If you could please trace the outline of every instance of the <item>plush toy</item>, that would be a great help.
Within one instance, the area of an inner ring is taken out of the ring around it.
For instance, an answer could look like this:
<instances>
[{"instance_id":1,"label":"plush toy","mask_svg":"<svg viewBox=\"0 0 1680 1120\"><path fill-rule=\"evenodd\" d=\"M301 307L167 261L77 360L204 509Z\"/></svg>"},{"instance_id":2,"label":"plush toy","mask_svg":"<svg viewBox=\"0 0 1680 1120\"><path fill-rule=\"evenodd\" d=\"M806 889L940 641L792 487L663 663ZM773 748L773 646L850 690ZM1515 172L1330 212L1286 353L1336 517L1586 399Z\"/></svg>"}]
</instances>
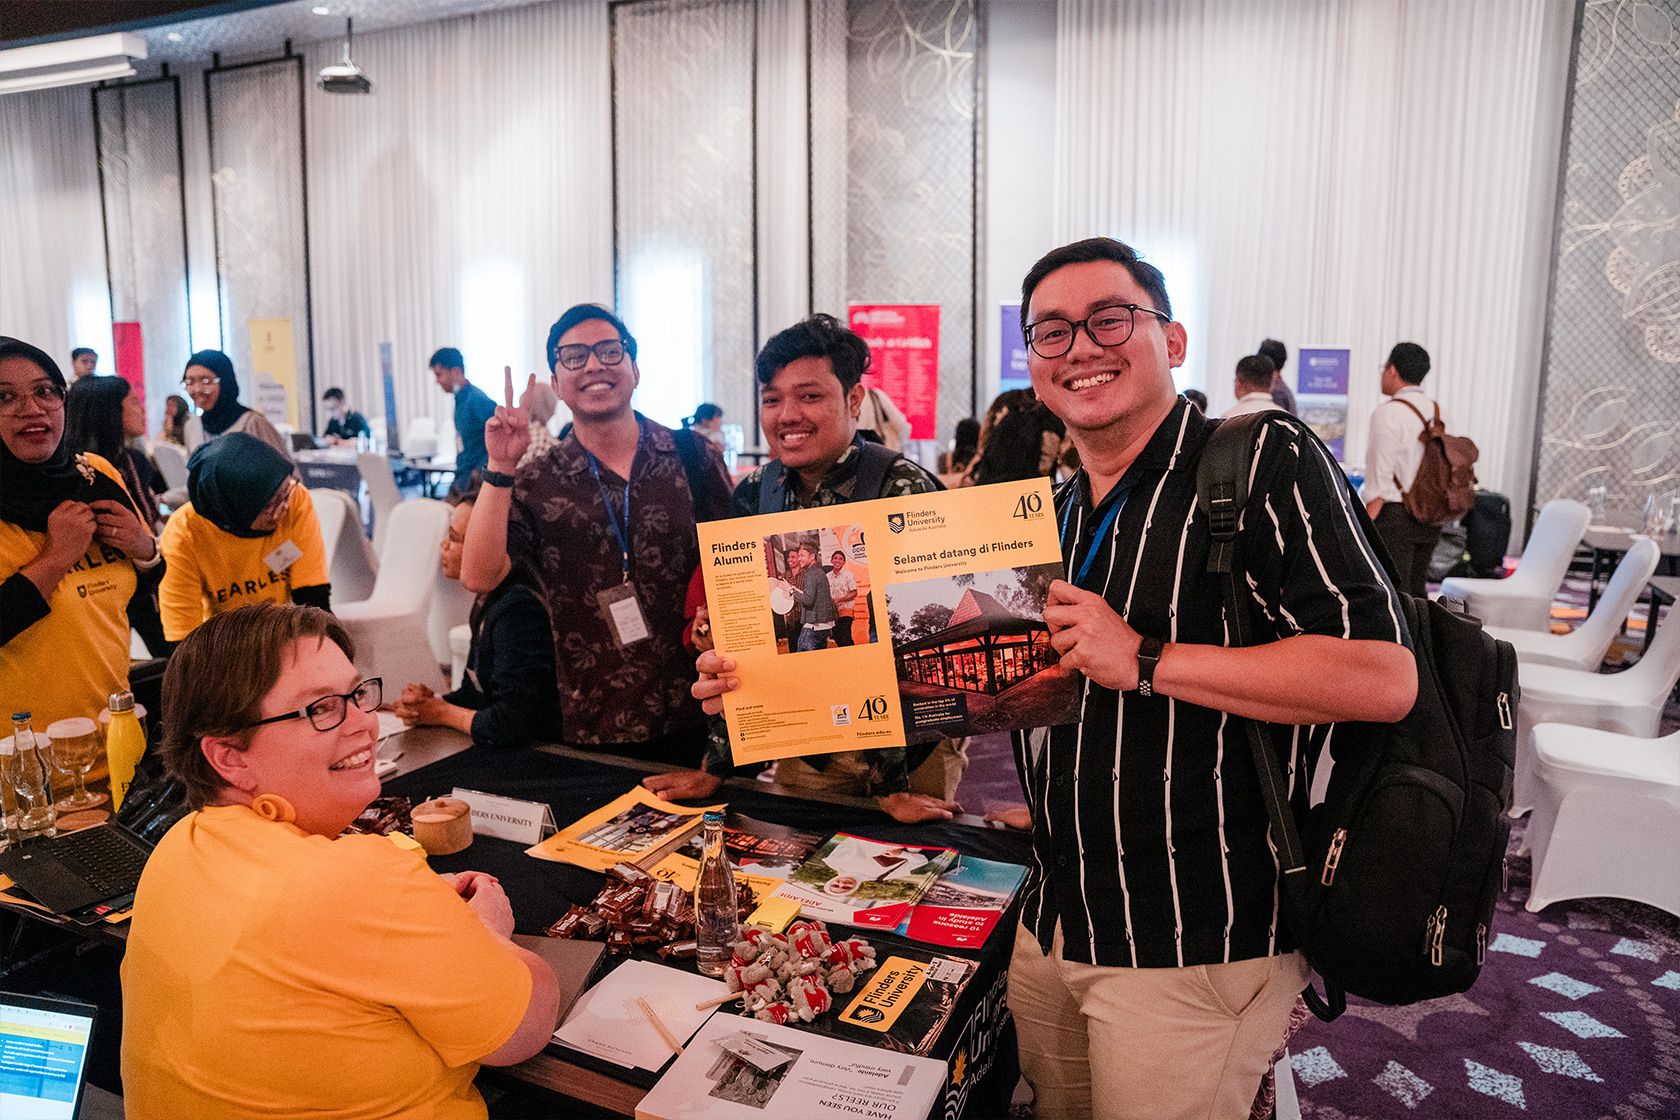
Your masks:
<instances>
[{"instance_id":1,"label":"plush toy","mask_svg":"<svg viewBox=\"0 0 1680 1120\"><path fill-rule=\"evenodd\" d=\"M781 1025L785 1024L793 1014L791 1006L785 1002L775 1002L756 1010L754 1015L756 1019Z\"/></svg>"},{"instance_id":2,"label":"plush toy","mask_svg":"<svg viewBox=\"0 0 1680 1120\"><path fill-rule=\"evenodd\" d=\"M794 980L789 987L789 998L793 1008L801 1020L808 1022L831 1007L832 1001L828 990L814 977L804 977Z\"/></svg>"}]
</instances>

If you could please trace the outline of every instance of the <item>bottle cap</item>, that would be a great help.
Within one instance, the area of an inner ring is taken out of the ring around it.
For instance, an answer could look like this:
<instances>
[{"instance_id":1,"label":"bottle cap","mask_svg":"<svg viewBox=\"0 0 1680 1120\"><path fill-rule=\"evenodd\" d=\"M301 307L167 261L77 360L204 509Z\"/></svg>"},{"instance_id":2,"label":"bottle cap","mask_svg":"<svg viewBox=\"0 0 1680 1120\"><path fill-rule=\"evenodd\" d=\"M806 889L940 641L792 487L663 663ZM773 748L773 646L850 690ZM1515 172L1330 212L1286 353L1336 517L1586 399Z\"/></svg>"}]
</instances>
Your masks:
<instances>
[{"instance_id":1,"label":"bottle cap","mask_svg":"<svg viewBox=\"0 0 1680 1120\"><path fill-rule=\"evenodd\" d=\"M704 812L703 823L717 822L720 823L724 820L724 812L721 810L708 810Z\"/></svg>"},{"instance_id":2,"label":"bottle cap","mask_svg":"<svg viewBox=\"0 0 1680 1120\"><path fill-rule=\"evenodd\" d=\"M135 706L133 695L130 691L120 691L109 695L109 707L112 712L132 711Z\"/></svg>"},{"instance_id":3,"label":"bottle cap","mask_svg":"<svg viewBox=\"0 0 1680 1120\"><path fill-rule=\"evenodd\" d=\"M20 721L32 719L32 712L24 712L17 712L13 713L11 718L14 723Z\"/></svg>"}]
</instances>

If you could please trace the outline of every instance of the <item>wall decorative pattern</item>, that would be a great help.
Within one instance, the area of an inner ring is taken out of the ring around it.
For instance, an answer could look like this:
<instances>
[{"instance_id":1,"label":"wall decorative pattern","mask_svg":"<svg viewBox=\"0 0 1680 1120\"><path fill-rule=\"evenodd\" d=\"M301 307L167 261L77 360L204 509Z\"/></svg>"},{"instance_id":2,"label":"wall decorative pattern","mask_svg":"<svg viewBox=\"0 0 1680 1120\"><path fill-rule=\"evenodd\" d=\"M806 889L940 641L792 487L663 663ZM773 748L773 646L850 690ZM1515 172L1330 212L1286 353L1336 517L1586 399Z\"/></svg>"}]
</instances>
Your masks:
<instances>
[{"instance_id":1,"label":"wall decorative pattern","mask_svg":"<svg viewBox=\"0 0 1680 1120\"><path fill-rule=\"evenodd\" d=\"M165 396L179 392L180 375L191 349L188 315L185 221L181 177L181 110L179 78L171 77L151 81L98 88L92 93L102 182L106 243L113 321L141 323L146 377L148 419L153 428L161 424ZM107 357L104 372L116 372Z\"/></svg>"},{"instance_id":2,"label":"wall decorative pattern","mask_svg":"<svg viewBox=\"0 0 1680 1120\"><path fill-rule=\"evenodd\" d=\"M255 404L249 322L252 318L291 318L299 386L298 415L300 429L313 430L314 398L300 88L304 77L301 55L277 60L206 72L217 264L223 344L239 376L242 401Z\"/></svg>"},{"instance_id":3,"label":"wall decorative pattern","mask_svg":"<svg viewBox=\"0 0 1680 1120\"><path fill-rule=\"evenodd\" d=\"M1543 407L1535 456L1536 502L1556 497L1584 498L1591 487L1605 486L1610 505L1637 509L1652 492L1663 498L1680 486L1680 99L1680 0L1586 0L1581 16L1563 198L1555 234L1555 262L1548 318Z\"/></svg>"}]
</instances>

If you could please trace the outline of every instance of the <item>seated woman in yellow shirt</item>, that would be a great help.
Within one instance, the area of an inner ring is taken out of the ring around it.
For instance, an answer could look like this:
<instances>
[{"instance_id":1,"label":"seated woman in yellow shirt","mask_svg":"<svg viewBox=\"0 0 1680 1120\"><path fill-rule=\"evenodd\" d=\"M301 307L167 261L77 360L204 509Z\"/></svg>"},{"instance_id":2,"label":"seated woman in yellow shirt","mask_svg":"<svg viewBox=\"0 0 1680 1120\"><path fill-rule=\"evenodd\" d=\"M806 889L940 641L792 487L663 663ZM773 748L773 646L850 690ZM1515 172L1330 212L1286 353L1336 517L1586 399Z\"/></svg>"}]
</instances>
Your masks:
<instances>
[{"instance_id":1,"label":"seated woman in yellow shirt","mask_svg":"<svg viewBox=\"0 0 1680 1120\"><path fill-rule=\"evenodd\" d=\"M92 717L107 705L110 694L127 688L130 641L127 607L136 587L136 567L149 568L157 562L158 549L114 467L95 453L77 454L65 438L66 379L52 358L37 347L13 338L0 337L0 715L28 710L38 731L66 717Z\"/></svg>"},{"instance_id":2,"label":"seated woman in yellow shirt","mask_svg":"<svg viewBox=\"0 0 1680 1120\"><path fill-rule=\"evenodd\" d=\"M191 1117L486 1117L486 1106L472 1082L480 1064L514 1064L543 1049L559 1015L557 983L543 960L512 943L513 915L495 878L475 871L441 878L420 858L379 836L341 833L381 790L374 766L381 684L356 672L351 640L328 613L315 609L259 603L209 619L176 648L164 680L162 759L195 810L169 830L150 858L137 890L123 970L122 1070L126 1114L133 1120Z\"/></svg>"},{"instance_id":3,"label":"seated woman in yellow shirt","mask_svg":"<svg viewBox=\"0 0 1680 1120\"><path fill-rule=\"evenodd\" d=\"M292 464L274 448L251 435L233 432L201 445L189 460L188 503L172 515L159 542L167 565L158 594L165 638L178 642L209 617L255 602L294 603L330 608L329 567L320 528L308 491L292 476Z\"/></svg>"}]
</instances>

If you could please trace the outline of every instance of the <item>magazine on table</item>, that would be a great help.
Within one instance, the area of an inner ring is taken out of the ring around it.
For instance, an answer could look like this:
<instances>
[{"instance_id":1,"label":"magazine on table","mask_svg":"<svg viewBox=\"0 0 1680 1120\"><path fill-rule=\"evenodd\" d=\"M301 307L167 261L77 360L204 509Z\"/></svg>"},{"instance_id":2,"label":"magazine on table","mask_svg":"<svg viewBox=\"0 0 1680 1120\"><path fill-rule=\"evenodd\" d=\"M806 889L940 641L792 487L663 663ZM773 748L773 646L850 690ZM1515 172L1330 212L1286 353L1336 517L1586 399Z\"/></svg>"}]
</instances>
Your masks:
<instances>
[{"instance_id":1,"label":"magazine on table","mask_svg":"<svg viewBox=\"0 0 1680 1120\"><path fill-rule=\"evenodd\" d=\"M824 843L828 834L802 831L758 820L743 814L729 813L724 822L725 848L739 878L745 879L754 889L757 898L765 898L781 886L798 867ZM686 890L693 891L703 849L703 837L696 832L681 846L648 870L658 878L673 881Z\"/></svg>"},{"instance_id":2,"label":"magazine on table","mask_svg":"<svg viewBox=\"0 0 1680 1120\"><path fill-rule=\"evenodd\" d=\"M1025 866L961 855L957 863L936 880L894 932L924 943L976 951L980 951L1010 905L1024 878Z\"/></svg>"},{"instance_id":3,"label":"magazine on table","mask_svg":"<svg viewBox=\"0 0 1680 1120\"><path fill-rule=\"evenodd\" d=\"M846 833L837 833L791 874L775 895L798 900L804 917L891 929L906 917L936 879L958 858L955 849L912 846L879 842Z\"/></svg>"},{"instance_id":4,"label":"magazine on table","mask_svg":"<svg viewBox=\"0 0 1680 1120\"><path fill-rule=\"evenodd\" d=\"M866 1116L886 1120L922 1120L930 1113L949 1073L944 1062L749 1019L721 1014L710 1019L636 1108L637 1120L758 1120L769 1117Z\"/></svg>"}]
</instances>

